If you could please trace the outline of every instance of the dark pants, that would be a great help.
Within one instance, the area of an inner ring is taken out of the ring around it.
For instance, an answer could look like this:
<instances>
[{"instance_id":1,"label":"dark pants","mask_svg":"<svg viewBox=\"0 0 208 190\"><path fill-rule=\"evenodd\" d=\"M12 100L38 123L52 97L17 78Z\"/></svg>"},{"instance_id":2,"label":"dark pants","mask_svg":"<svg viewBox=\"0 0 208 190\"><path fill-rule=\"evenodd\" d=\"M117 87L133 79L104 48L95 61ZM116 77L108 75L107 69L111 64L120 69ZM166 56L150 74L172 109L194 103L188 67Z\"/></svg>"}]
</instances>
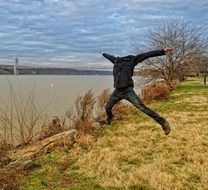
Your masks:
<instances>
[{"instance_id":1,"label":"dark pants","mask_svg":"<svg viewBox=\"0 0 208 190\"><path fill-rule=\"evenodd\" d=\"M157 123L162 124L165 122L165 119L163 118L154 111L144 105L136 94L133 89L133 87L129 87L121 90L119 89L115 89L108 100L105 107L106 109L107 116L108 118L112 118L112 109L114 105L118 102L123 99L125 99L132 103L135 107L143 112L155 120Z\"/></svg>"}]
</instances>

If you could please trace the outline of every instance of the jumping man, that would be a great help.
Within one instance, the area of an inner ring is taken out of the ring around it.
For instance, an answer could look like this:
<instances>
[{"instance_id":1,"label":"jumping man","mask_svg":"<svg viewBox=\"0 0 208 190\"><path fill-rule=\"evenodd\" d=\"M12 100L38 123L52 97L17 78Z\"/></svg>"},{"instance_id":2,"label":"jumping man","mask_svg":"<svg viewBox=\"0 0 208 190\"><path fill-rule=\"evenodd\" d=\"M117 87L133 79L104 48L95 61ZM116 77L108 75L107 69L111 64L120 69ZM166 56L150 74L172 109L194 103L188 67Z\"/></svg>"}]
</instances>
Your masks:
<instances>
[{"instance_id":1,"label":"jumping man","mask_svg":"<svg viewBox=\"0 0 208 190\"><path fill-rule=\"evenodd\" d=\"M148 52L136 55L137 56L130 55L123 57L116 57L112 55L102 52L101 52L103 56L113 63L113 68L114 86L114 90L107 102L105 107L107 115L107 124L109 125L111 122L113 117L112 110L113 106L118 102L123 99L125 99L132 103L135 107L143 112L152 118L158 123L159 123L164 131L165 135L169 134L171 129L170 128L169 123L162 117L154 111L143 104L140 99L134 91L133 89L134 85L132 77L133 77L134 69L137 64L149 58L159 56L165 55L167 52L171 52L174 50L171 48L165 48L165 49L153 51Z\"/></svg>"}]
</instances>

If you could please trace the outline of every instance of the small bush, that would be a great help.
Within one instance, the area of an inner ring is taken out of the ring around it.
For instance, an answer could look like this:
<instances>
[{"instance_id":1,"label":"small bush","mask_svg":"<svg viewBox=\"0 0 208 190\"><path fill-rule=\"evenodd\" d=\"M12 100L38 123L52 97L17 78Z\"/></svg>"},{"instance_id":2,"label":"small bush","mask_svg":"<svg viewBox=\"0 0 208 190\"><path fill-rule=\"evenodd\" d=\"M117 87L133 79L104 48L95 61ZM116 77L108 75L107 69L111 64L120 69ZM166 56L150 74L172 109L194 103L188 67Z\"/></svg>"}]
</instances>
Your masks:
<instances>
[{"instance_id":1,"label":"small bush","mask_svg":"<svg viewBox=\"0 0 208 190\"><path fill-rule=\"evenodd\" d=\"M142 101L146 103L150 103L154 101L154 100L158 100L167 98L169 95L171 91L170 87L167 84L163 83L154 83L154 84L150 86L143 89L141 93L142 99Z\"/></svg>"},{"instance_id":2,"label":"small bush","mask_svg":"<svg viewBox=\"0 0 208 190\"><path fill-rule=\"evenodd\" d=\"M94 93L93 95L92 90L90 90L83 95L85 96L78 96L75 103L76 109L76 118L74 122L74 126L78 131L78 132L86 134L90 134L92 133L92 129L93 119L92 120L93 114L93 108L96 101L95 100Z\"/></svg>"},{"instance_id":3,"label":"small bush","mask_svg":"<svg viewBox=\"0 0 208 190\"><path fill-rule=\"evenodd\" d=\"M40 133L39 140L42 140L48 137L52 136L56 134L64 131L64 127L65 126L61 125L59 118L56 116L54 116L51 122L47 124L45 124L43 125Z\"/></svg>"}]
</instances>

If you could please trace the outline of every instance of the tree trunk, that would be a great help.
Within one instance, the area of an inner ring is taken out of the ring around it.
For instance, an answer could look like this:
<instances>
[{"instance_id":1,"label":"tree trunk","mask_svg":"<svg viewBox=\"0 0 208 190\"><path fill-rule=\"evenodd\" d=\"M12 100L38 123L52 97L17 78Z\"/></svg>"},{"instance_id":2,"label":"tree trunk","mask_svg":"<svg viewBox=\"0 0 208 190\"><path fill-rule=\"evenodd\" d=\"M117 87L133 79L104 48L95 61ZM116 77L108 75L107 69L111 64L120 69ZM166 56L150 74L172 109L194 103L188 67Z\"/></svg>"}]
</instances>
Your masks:
<instances>
[{"instance_id":1,"label":"tree trunk","mask_svg":"<svg viewBox=\"0 0 208 190\"><path fill-rule=\"evenodd\" d=\"M206 86L207 80L207 66L205 65L204 78L204 83Z\"/></svg>"}]
</instances>

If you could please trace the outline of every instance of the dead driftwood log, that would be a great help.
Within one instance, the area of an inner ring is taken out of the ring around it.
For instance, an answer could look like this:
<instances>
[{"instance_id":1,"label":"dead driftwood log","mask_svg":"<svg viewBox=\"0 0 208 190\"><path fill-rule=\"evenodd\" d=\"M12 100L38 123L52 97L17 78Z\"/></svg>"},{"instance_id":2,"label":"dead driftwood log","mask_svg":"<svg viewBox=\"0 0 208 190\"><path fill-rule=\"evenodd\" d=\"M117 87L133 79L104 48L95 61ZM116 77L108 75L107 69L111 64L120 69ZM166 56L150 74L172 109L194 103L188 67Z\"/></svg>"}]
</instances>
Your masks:
<instances>
[{"instance_id":1,"label":"dead driftwood log","mask_svg":"<svg viewBox=\"0 0 208 190\"><path fill-rule=\"evenodd\" d=\"M26 169L32 165L33 163L32 159L39 155L49 152L55 147L59 146L63 146L66 148L71 148L73 145L75 141L74 142L74 138L76 134L76 130L74 129L66 131L57 134L53 136L52 136L40 141L34 143L25 147L18 149L10 151L8 153L9 156L12 161L5 167L8 167Z\"/></svg>"},{"instance_id":2,"label":"dead driftwood log","mask_svg":"<svg viewBox=\"0 0 208 190\"><path fill-rule=\"evenodd\" d=\"M67 148L71 148L75 141L74 142L74 138L76 135L76 131L77 130L73 129L71 130L65 131L39 141L25 147L20 147L14 150L6 152L0 151L0 167L1 165L0 172L0 189L7 189L18 190L19 188L19 183L23 176L31 169L38 166L38 162L35 162L36 156L38 156L44 153L49 152L55 148L55 147L60 146Z\"/></svg>"}]
</instances>

